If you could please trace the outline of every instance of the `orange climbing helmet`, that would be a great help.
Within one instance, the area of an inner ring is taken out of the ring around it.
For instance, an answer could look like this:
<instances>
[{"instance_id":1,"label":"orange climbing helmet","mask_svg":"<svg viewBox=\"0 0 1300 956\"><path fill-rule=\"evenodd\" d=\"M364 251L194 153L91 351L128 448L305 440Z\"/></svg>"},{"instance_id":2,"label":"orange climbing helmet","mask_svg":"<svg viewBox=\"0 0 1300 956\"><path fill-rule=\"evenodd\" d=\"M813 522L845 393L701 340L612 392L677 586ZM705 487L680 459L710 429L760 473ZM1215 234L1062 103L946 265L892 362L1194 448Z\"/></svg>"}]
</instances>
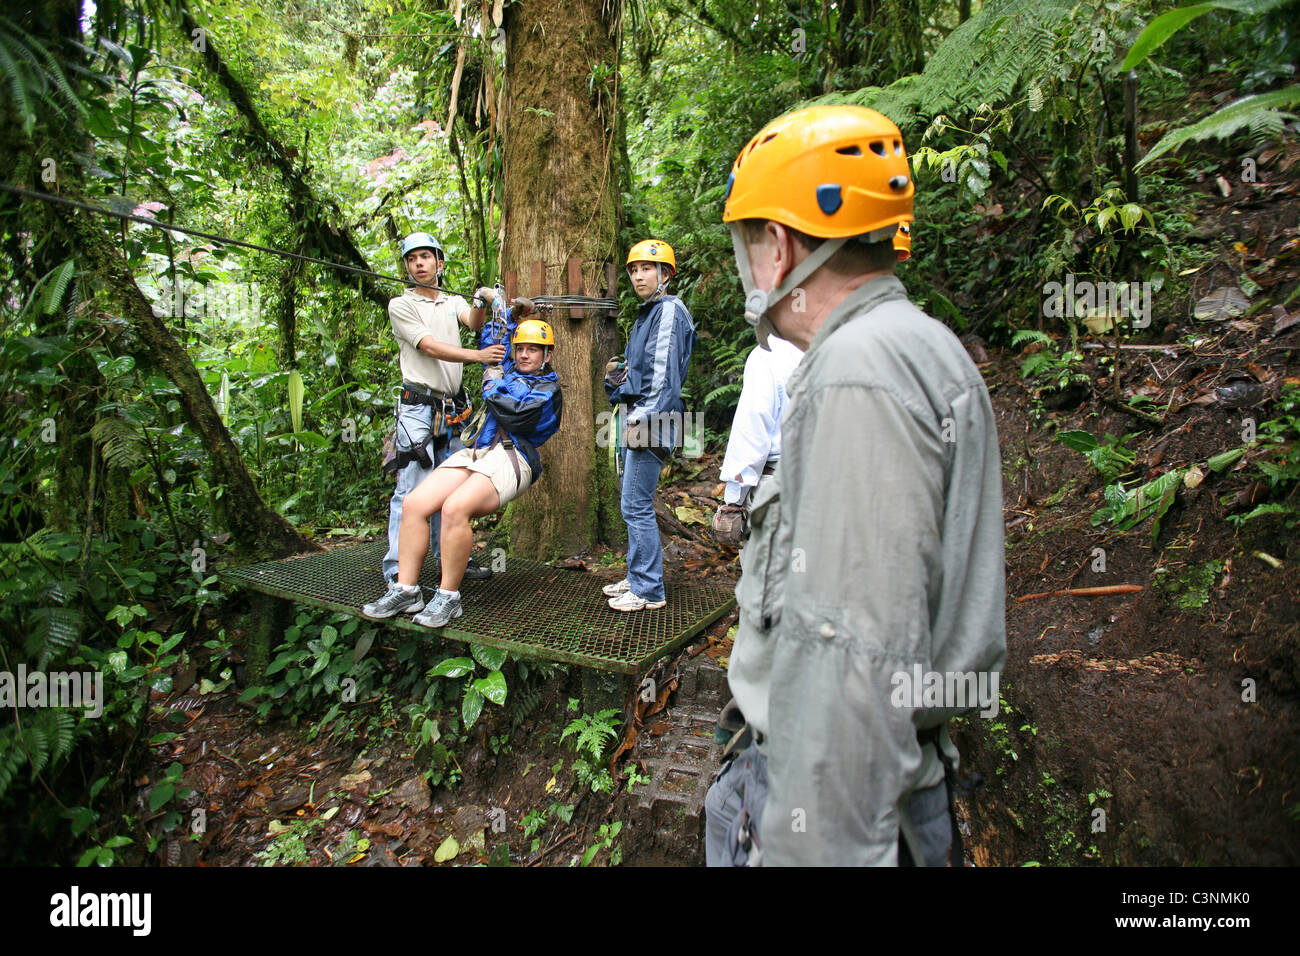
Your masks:
<instances>
[{"instance_id":1,"label":"orange climbing helmet","mask_svg":"<svg viewBox=\"0 0 1300 956\"><path fill-rule=\"evenodd\" d=\"M629 251L625 266L630 266L633 262L644 261L666 264L675 276L676 267L674 251L671 246L662 240L648 239L636 243Z\"/></svg>"},{"instance_id":2,"label":"orange climbing helmet","mask_svg":"<svg viewBox=\"0 0 1300 956\"><path fill-rule=\"evenodd\" d=\"M547 322L536 319L529 319L519 323L512 341L512 346L523 344L535 344L552 349L555 345L555 336L552 328Z\"/></svg>"},{"instance_id":3,"label":"orange climbing helmet","mask_svg":"<svg viewBox=\"0 0 1300 956\"><path fill-rule=\"evenodd\" d=\"M900 130L887 116L868 108L844 105L808 107L777 118L757 133L737 156L728 181L723 222L767 218L814 237L827 238L868 237L868 241L881 241L893 233L893 227L912 218L914 188Z\"/></svg>"},{"instance_id":4,"label":"orange climbing helmet","mask_svg":"<svg viewBox=\"0 0 1300 956\"><path fill-rule=\"evenodd\" d=\"M898 229L893 238L893 246L899 262L907 261L911 256L911 222L904 222L899 224Z\"/></svg>"}]
</instances>

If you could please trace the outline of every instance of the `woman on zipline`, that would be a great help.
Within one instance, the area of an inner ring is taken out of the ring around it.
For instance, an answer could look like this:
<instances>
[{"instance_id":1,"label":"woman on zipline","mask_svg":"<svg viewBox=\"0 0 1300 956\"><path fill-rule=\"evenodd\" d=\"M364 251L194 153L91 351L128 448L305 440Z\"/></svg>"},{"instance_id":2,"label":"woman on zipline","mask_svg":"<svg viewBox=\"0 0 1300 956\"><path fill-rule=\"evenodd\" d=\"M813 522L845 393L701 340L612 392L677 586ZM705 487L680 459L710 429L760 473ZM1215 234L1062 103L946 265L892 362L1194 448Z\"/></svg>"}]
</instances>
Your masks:
<instances>
[{"instance_id":1,"label":"woman on zipline","mask_svg":"<svg viewBox=\"0 0 1300 956\"><path fill-rule=\"evenodd\" d=\"M462 614L459 589L472 548L471 519L491 514L524 492L542 472L538 448L558 430L562 412L562 394L555 371L548 367L555 340L552 328L544 321L530 319L520 322L512 338L513 356L508 357L495 378L491 368L484 375L483 392L486 414L474 445L450 456L404 499L398 544L399 564L397 580L382 598L361 608L365 617L377 619L418 612L413 621L427 627L441 627ZM426 610L418 578L429 547L428 518L436 512L441 512L441 582Z\"/></svg>"}]
</instances>

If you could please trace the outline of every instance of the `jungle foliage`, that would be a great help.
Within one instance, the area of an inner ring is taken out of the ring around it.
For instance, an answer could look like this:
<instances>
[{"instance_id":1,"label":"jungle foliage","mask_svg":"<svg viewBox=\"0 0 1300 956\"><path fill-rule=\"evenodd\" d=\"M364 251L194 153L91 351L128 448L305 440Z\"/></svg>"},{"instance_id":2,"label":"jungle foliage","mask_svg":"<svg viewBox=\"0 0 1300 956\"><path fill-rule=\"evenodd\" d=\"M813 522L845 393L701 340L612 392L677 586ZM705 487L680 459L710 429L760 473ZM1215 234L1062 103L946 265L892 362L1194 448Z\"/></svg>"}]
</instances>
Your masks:
<instances>
[{"instance_id":1,"label":"jungle foliage","mask_svg":"<svg viewBox=\"0 0 1300 956\"><path fill-rule=\"evenodd\" d=\"M4 669L103 672L103 715L73 707L0 710L0 837L11 861L139 862L182 823L180 778L152 781L142 808L130 784L148 748L165 748L174 716L159 704L180 672L205 694L239 677L238 607L217 591L214 569L252 549L229 530L230 485L214 468L210 435L196 425L194 401L211 403L263 503L309 537L381 532L389 489L376 466L398 379L382 300L400 285L119 219L69 212L0 192L0 638ZM1284 133L1295 104L1295 2L1222 2L1149 31L1169 4L1046 0L840 0L625 0L620 85L592 68L592 97L619 89L621 130L612 138L622 195L622 246L653 233L677 249L680 293L696 316L703 341L687 384L688 406L706 412L714 443L728 428L751 338L720 212L726 175L737 152L763 122L803 103L854 102L884 110L903 127L919 184L913 259L899 271L920 304L959 331L1006 343L1021 329L1047 337L1079 330L1042 314L1042 285L1070 273L1087 279L1161 282L1163 303L1187 295L1181 276L1205 254L1188 242L1187 183L1220 170L1222 152L1193 151L1183 144L1221 136L1231 162ZM282 250L400 275L394 240L415 227L437 233L448 250L447 286L464 290L495 281L505 227L499 5L429 0L304 0L289 7L257 0L110 0L82 17L80 4L51 0L0 19L0 147L6 182ZM343 733L336 688L350 677L406 711L415 745L430 747L429 779L451 776L448 744L498 692L499 661L461 685L422 668L420 678L384 677L368 651L372 628L306 615L286 637L263 706ZM71 224L99 235L190 361L207 394L189 395L119 305L131 290L93 264ZM1153 149L1126 191L1124 74L1137 70L1139 140ZM1181 128L1149 117L1183 115ZM537 703L523 679L519 700Z\"/></svg>"}]
</instances>

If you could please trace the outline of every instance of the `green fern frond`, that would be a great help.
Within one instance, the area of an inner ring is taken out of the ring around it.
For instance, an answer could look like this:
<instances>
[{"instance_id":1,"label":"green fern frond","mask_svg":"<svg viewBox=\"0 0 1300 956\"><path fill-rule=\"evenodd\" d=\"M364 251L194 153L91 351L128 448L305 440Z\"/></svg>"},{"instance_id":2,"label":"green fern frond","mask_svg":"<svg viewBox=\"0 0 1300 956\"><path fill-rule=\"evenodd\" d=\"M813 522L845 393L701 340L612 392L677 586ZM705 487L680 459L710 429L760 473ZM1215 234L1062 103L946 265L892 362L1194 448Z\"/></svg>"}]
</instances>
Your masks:
<instances>
[{"instance_id":1,"label":"green fern frond","mask_svg":"<svg viewBox=\"0 0 1300 956\"><path fill-rule=\"evenodd\" d=\"M983 104L995 108L1011 99L1022 84L1038 77L1046 63L1053 61L1059 36L1068 31L1076 5L1062 0L993 0L950 34L937 49L920 74L906 76L885 87L869 87L850 93L823 97L815 102L844 102L871 107L885 114L903 128L942 113L973 112Z\"/></svg>"},{"instance_id":2,"label":"green fern frond","mask_svg":"<svg viewBox=\"0 0 1300 956\"><path fill-rule=\"evenodd\" d=\"M1187 142L1204 140L1213 137L1222 139L1231 136L1247 126L1256 131L1280 132L1284 121L1294 118L1294 114L1279 112L1282 108L1300 103L1300 84L1286 88L1249 96L1235 101L1196 123L1168 132L1136 166L1141 168L1167 152L1178 148Z\"/></svg>"},{"instance_id":3,"label":"green fern frond","mask_svg":"<svg viewBox=\"0 0 1300 956\"><path fill-rule=\"evenodd\" d=\"M23 729L21 746L25 747L30 765L31 772L33 779L45 767L49 759L51 752L50 742L45 728L38 723L31 723Z\"/></svg>"},{"instance_id":4,"label":"green fern frond","mask_svg":"<svg viewBox=\"0 0 1300 956\"><path fill-rule=\"evenodd\" d=\"M0 729L0 799L3 799L20 767L26 762L26 755L18 741L16 729L12 724Z\"/></svg>"},{"instance_id":5,"label":"green fern frond","mask_svg":"<svg viewBox=\"0 0 1300 956\"><path fill-rule=\"evenodd\" d=\"M9 38L5 36L4 29L0 29L0 70L8 84L15 108L21 118L25 133L30 135L35 125L36 117L32 105L33 94L29 90L29 79L15 58L15 53L21 53L21 46L16 50L11 48ZM7 29L8 22L0 18L0 25Z\"/></svg>"},{"instance_id":6,"label":"green fern frond","mask_svg":"<svg viewBox=\"0 0 1300 956\"><path fill-rule=\"evenodd\" d=\"M1011 343L1012 347L1017 347L1027 342L1034 343L1041 343L1047 345L1052 345L1053 341L1051 337L1045 333L1037 330L1029 329L1023 329L1018 331L1012 336Z\"/></svg>"},{"instance_id":7,"label":"green fern frond","mask_svg":"<svg viewBox=\"0 0 1300 956\"><path fill-rule=\"evenodd\" d=\"M111 467L131 471L148 461L146 449L135 427L123 419L114 417L104 417L99 419L91 429L91 435L95 442L100 445L105 462Z\"/></svg>"},{"instance_id":8,"label":"green fern frond","mask_svg":"<svg viewBox=\"0 0 1300 956\"><path fill-rule=\"evenodd\" d=\"M52 562L58 560L56 552L56 543L51 541L57 534L53 529L46 527L38 530L25 539L25 544L41 561Z\"/></svg>"},{"instance_id":9,"label":"green fern frond","mask_svg":"<svg viewBox=\"0 0 1300 956\"><path fill-rule=\"evenodd\" d=\"M32 614L32 631L28 638L28 651L37 658L37 667L43 669L58 652L72 650L79 642L84 629L84 617L79 609L65 607L37 608Z\"/></svg>"},{"instance_id":10,"label":"green fern frond","mask_svg":"<svg viewBox=\"0 0 1300 956\"><path fill-rule=\"evenodd\" d=\"M30 313L41 315L55 312L75 274L75 262L70 259L43 276L37 281L18 315L20 319Z\"/></svg>"},{"instance_id":11,"label":"green fern frond","mask_svg":"<svg viewBox=\"0 0 1300 956\"><path fill-rule=\"evenodd\" d=\"M84 109L67 79L61 64L48 47L9 18L0 16L0 70L10 90L25 133L30 135L40 117L40 108L49 108L62 117L71 111L82 115Z\"/></svg>"},{"instance_id":12,"label":"green fern frond","mask_svg":"<svg viewBox=\"0 0 1300 956\"><path fill-rule=\"evenodd\" d=\"M742 388L742 383L735 382L722 385L712 390L705 396L704 401L705 406L709 406L720 399L725 400L737 401Z\"/></svg>"},{"instance_id":13,"label":"green fern frond","mask_svg":"<svg viewBox=\"0 0 1300 956\"><path fill-rule=\"evenodd\" d=\"M53 752L51 758L51 762L58 762L67 758L71 753L75 739L76 722L72 714L66 710L58 709L50 712L54 741Z\"/></svg>"}]
</instances>

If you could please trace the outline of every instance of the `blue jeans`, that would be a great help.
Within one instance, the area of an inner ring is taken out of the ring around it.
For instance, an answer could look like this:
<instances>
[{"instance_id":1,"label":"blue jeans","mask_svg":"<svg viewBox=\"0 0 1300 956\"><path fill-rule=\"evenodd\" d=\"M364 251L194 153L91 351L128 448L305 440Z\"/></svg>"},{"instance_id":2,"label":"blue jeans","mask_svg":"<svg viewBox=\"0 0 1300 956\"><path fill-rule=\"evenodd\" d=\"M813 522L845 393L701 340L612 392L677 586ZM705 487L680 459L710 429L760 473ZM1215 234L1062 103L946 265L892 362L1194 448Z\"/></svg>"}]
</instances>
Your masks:
<instances>
[{"instance_id":1,"label":"blue jeans","mask_svg":"<svg viewBox=\"0 0 1300 956\"><path fill-rule=\"evenodd\" d=\"M662 463L650 450L626 448L621 493L621 511L628 530L627 575L633 593L648 601L656 602L665 600L662 563L662 547L655 514L653 497L658 483Z\"/></svg>"},{"instance_id":2,"label":"blue jeans","mask_svg":"<svg viewBox=\"0 0 1300 956\"><path fill-rule=\"evenodd\" d=\"M421 483L435 468L463 446L458 436L453 436L448 442L446 433L435 437L428 447L433 467L425 468L415 459L398 471L395 491L391 499L388 529L388 550L383 559L382 570L385 578L390 584L396 581L398 572L398 547L403 499ZM396 447L399 452L406 451L421 444L430 433L433 411L429 405L410 405L399 402L399 411ZM430 554L439 555L440 513L436 513L430 517Z\"/></svg>"}]
</instances>

